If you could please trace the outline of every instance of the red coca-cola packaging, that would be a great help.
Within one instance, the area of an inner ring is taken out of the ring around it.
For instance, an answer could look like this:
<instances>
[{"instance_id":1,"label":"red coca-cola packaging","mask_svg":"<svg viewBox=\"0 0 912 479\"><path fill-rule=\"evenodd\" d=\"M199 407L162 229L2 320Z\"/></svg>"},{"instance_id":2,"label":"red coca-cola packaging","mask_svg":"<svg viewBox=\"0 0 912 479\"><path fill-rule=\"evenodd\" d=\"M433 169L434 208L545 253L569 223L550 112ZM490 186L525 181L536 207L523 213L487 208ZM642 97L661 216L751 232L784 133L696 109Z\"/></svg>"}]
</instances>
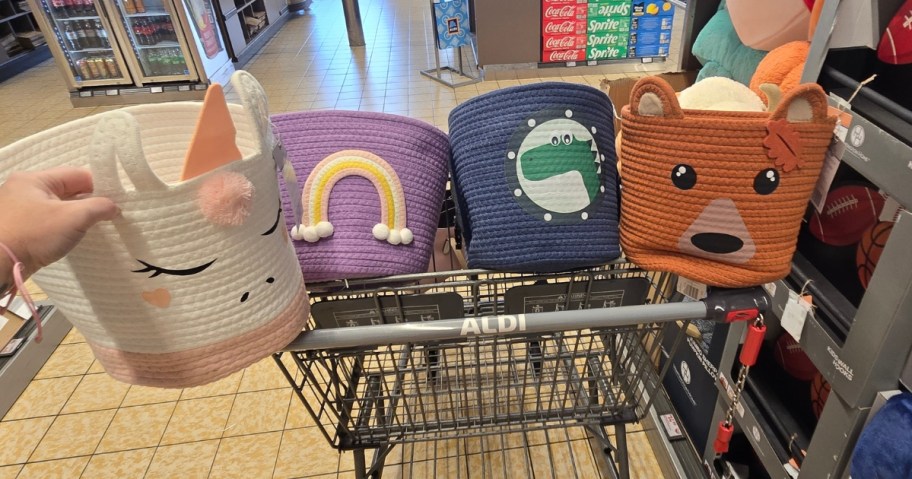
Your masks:
<instances>
[{"instance_id":1,"label":"red coca-cola packaging","mask_svg":"<svg viewBox=\"0 0 912 479\"><path fill-rule=\"evenodd\" d=\"M542 17L544 21L553 20L587 20L588 12L588 6L585 4L568 4L558 5L543 3L542 8Z\"/></svg>"},{"instance_id":2,"label":"red coca-cola packaging","mask_svg":"<svg viewBox=\"0 0 912 479\"><path fill-rule=\"evenodd\" d=\"M589 2L586 0L542 0L543 8L544 10L549 5L558 5L579 4L586 4Z\"/></svg>"},{"instance_id":3,"label":"red coca-cola packaging","mask_svg":"<svg viewBox=\"0 0 912 479\"><path fill-rule=\"evenodd\" d=\"M543 50L557 51L558 50L579 50L587 48L587 35L545 35L543 38Z\"/></svg>"},{"instance_id":4,"label":"red coca-cola packaging","mask_svg":"<svg viewBox=\"0 0 912 479\"><path fill-rule=\"evenodd\" d=\"M586 57L586 49L579 49L577 50L571 50L553 51L545 50L542 54L542 61L545 63L553 63L576 62L585 61Z\"/></svg>"},{"instance_id":5,"label":"red coca-cola packaging","mask_svg":"<svg viewBox=\"0 0 912 479\"><path fill-rule=\"evenodd\" d=\"M544 20L542 27L542 36L584 35L587 35L587 23L585 19L583 20L569 19L571 20Z\"/></svg>"}]
</instances>

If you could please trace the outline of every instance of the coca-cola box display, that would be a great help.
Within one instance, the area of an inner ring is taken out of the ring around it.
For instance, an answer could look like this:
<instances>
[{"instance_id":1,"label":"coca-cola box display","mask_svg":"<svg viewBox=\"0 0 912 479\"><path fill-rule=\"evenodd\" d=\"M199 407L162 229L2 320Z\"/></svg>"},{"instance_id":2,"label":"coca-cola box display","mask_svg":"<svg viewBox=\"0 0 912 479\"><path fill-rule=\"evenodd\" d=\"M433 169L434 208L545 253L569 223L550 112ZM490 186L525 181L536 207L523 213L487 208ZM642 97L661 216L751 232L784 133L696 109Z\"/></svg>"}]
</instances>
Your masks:
<instances>
[{"instance_id":1,"label":"coca-cola box display","mask_svg":"<svg viewBox=\"0 0 912 479\"><path fill-rule=\"evenodd\" d=\"M543 5L542 17L544 21L553 20L587 20L587 4L562 4L554 5L546 2Z\"/></svg>"},{"instance_id":2,"label":"coca-cola box display","mask_svg":"<svg viewBox=\"0 0 912 479\"><path fill-rule=\"evenodd\" d=\"M555 51L543 51L543 62L552 63L580 62L586 60L586 49Z\"/></svg>"},{"instance_id":3,"label":"coca-cola box display","mask_svg":"<svg viewBox=\"0 0 912 479\"><path fill-rule=\"evenodd\" d=\"M586 48L587 44L587 39L586 35L545 35L543 38L543 50L548 51L580 50Z\"/></svg>"},{"instance_id":4,"label":"coca-cola box display","mask_svg":"<svg viewBox=\"0 0 912 479\"><path fill-rule=\"evenodd\" d=\"M547 36L564 35L586 35L587 31L586 20L547 20L543 22L542 33L543 37Z\"/></svg>"}]
</instances>

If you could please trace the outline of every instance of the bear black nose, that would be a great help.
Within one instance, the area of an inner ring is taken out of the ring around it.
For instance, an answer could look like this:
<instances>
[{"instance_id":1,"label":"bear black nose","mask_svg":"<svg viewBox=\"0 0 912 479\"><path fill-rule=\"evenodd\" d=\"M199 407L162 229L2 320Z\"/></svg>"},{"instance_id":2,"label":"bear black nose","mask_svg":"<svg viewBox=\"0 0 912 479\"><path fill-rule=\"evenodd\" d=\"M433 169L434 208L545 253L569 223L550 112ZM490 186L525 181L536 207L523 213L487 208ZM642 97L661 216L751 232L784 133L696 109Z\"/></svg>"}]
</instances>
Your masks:
<instances>
[{"instance_id":1,"label":"bear black nose","mask_svg":"<svg viewBox=\"0 0 912 479\"><path fill-rule=\"evenodd\" d=\"M711 253L724 254L736 252L742 248L744 243L740 238L731 235L720 233L701 233L691 236L691 243L698 248L704 251Z\"/></svg>"}]
</instances>

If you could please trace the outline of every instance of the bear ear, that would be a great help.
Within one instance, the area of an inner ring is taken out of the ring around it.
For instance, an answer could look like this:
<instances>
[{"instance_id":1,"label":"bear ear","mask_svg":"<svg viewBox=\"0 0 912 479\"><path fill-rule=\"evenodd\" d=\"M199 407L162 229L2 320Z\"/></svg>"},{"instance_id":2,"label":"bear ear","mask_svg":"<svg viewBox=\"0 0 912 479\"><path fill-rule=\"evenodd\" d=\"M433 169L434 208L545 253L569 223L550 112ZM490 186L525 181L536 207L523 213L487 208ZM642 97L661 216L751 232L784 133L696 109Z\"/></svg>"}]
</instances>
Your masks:
<instances>
[{"instance_id":1,"label":"bear ear","mask_svg":"<svg viewBox=\"0 0 912 479\"><path fill-rule=\"evenodd\" d=\"M660 78L652 76L640 79L635 85L631 93L630 110L633 114L644 116L652 116L674 118L683 118L683 114L674 91L668 83Z\"/></svg>"},{"instance_id":2,"label":"bear ear","mask_svg":"<svg viewBox=\"0 0 912 479\"><path fill-rule=\"evenodd\" d=\"M785 94L779 103L772 112L771 120L786 119L790 122L800 122L821 121L826 119L828 114L826 95L820 86L816 84L803 84Z\"/></svg>"}]
</instances>

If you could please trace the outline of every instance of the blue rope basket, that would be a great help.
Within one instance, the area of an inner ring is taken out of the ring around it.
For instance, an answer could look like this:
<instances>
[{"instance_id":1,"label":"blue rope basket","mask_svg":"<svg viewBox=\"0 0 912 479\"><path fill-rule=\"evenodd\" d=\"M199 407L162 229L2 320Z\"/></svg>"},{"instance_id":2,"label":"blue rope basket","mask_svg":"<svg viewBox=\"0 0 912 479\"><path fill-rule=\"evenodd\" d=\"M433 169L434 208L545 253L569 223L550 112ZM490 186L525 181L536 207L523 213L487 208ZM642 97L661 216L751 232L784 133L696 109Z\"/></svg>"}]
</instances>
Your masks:
<instances>
[{"instance_id":1,"label":"blue rope basket","mask_svg":"<svg viewBox=\"0 0 912 479\"><path fill-rule=\"evenodd\" d=\"M614 144L613 109L608 96L593 87L564 83L539 83L495 91L472 99L455 108L450 114L449 125L452 154L451 171L469 267L521 272L544 272L572 269L602 264L619 257L617 168Z\"/></svg>"}]
</instances>

